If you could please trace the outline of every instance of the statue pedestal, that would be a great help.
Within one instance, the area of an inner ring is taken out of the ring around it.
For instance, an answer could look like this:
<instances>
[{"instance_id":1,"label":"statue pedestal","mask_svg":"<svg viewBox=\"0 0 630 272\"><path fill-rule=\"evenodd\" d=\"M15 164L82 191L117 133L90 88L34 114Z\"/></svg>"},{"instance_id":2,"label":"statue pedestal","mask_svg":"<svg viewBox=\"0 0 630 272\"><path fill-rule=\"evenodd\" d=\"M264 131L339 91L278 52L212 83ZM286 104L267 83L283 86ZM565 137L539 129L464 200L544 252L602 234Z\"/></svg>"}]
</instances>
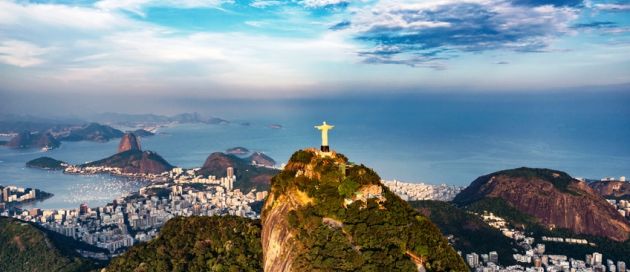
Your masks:
<instances>
[{"instance_id":1,"label":"statue pedestal","mask_svg":"<svg viewBox=\"0 0 630 272\"><path fill-rule=\"evenodd\" d=\"M324 152L330 152L330 150L329 146L325 145L327 146L322 145L320 148L321 151Z\"/></svg>"}]
</instances>

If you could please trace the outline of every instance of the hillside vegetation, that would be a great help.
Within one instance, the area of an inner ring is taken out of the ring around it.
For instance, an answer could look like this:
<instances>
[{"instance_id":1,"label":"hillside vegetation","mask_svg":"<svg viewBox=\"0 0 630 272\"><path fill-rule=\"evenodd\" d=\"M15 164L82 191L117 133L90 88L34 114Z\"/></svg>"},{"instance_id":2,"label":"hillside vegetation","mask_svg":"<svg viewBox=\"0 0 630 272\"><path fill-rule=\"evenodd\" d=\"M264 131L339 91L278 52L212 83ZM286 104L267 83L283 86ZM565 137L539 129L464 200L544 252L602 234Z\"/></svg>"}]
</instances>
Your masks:
<instances>
[{"instance_id":1,"label":"hillside vegetation","mask_svg":"<svg viewBox=\"0 0 630 272\"><path fill-rule=\"evenodd\" d=\"M118 257L113 259L106 270L114 272L121 271L209 271L262 271L262 252L260 239L261 229L259 221L233 216L219 217L221 216L207 217L192 216L194 217L179 217L169 220L161 230L159 237L147 243L143 243L132 247L129 251Z\"/></svg>"},{"instance_id":2,"label":"hillside vegetation","mask_svg":"<svg viewBox=\"0 0 630 272\"><path fill-rule=\"evenodd\" d=\"M453 235L452 243L455 248L465 254L472 252L485 253L496 250L499 254L499 263L505 266L515 264L515 260L511 257L513 253L512 249L517 247L511 239L505 236L498 230L491 227L487 224L478 216L457 207L450 203L439 201L426 200L422 201L410 201L410 205L429 218L432 222L438 226L444 235Z\"/></svg>"},{"instance_id":3,"label":"hillside vegetation","mask_svg":"<svg viewBox=\"0 0 630 272\"><path fill-rule=\"evenodd\" d=\"M33 272L62 271L88 271L96 266L94 263L79 256L74 250L76 242L69 238L44 231L28 223L5 217L0 217L0 271L7 272L18 272L29 271Z\"/></svg>"},{"instance_id":4,"label":"hillside vegetation","mask_svg":"<svg viewBox=\"0 0 630 272\"><path fill-rule=\"evenodd\" d=\"M263 211L263 248L265 252L265 269L272 271L287 269L293 271L417 271L421 265L429 271L464 271L468 269L462 259L448 243L439 230L428 218L416 211L381 184L379 176L371 169L362 165L349 164L347 158L339 153L328 157L318 156L315 150L302 150L294 153L284 170L273 178L271 193Z\"/></svg>"}]
</instances>

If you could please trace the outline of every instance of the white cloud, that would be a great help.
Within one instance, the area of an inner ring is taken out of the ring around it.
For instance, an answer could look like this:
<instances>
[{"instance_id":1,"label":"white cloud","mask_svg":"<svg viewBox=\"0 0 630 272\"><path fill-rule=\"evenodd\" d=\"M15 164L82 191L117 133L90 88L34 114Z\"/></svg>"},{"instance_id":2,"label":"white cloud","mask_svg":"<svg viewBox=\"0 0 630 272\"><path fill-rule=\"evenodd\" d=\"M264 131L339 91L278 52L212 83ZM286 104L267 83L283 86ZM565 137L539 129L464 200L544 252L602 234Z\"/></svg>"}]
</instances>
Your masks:
<instances>
[{"instance_id":1,"label":"white cloud","mask_svg":"<svg viewBox=\"0 0 630 272\"><path fill-rule=\"evenodd\" d=\"M275 6L279 6L283 4L284 2L276 0L254 0L250 5L257 8L265 8Z\"/></svg>"},{"instance_id":2,"label":"white cloud","mask_svg":"<svg viewBox=\"0 0 630 272\"><path fill-rule=\"evenodd\" d=\"M368 63L398 63L412 65L449 58L462 52L481 52L491 50L505 50L535 52L545 51L555 38L571 32L571 23L578 18L578 10L570 7L557 7L550 5L535 6L515 5L505 0L463 0L413 1L381 1L373 6L354 8L349 27L342 31L371 43L372 47L361 52ZM385 45L398 50L380 50Z\"/></svg>"},{"instance_id":3,"label":"white cloud","mask_svg":"<svg viewBox=\"0 0 630 272\"><path fill-rule=\"evenodd\" d=\"M305 0L301 3L305 6L311 8L325 7L328 6L341 4L345 3L349 3L349 1L347 0Z\"/></svg>"},{"instance_id":4,"label":"white cloud","mask_svg":"<svg viewBox=\"0 0 630 272\"><path fill-rule=\"evenodd\" d=\"M26 67L35 66L40 64L44 62L42 56L51 50L50 48L46 48L40 47L34 44L22 41L16 40L9 40L0 42L0 61L8 64L20 67Z\"/></svg>"},{"instance_id":5,"label":"white cloud","mask_svg":"<svg viewBox=\"0 0 630 272\"><path fill-rule=\"evenodd\" d=\"M595 9L599 10L608 11L630 11L630 4L626 4L608 3L603 3L599 4L595 4L593 5Z\"/></svg>"},{"instance_id":6,"label":"white cloud","mask_svg":"<svg viewBox=\"0 0 630 272\"><path fill-rule=\"evenodd\" d=\"M108 9L104 7L74 7L56 4L19 4L12 2L0 2L0 29L7 29L0 32L1 50L0 61L22 67L51 89L86 91L108 89L114 91L146 91L165 92L174 90L207 88L205 92L219 92L213 86L239 86L233 96L251 95L254 90L265 89L272 91L316 84L319 77L313 77L313 67L328 63L356 62L355 49L339 32L298 38L251 33L190 31L183 31L128 18L116 8ZM13 83L25 86L36 83L18 80ZM10 82L1 82L8 89ZM38 70L27 70L36 65ZM192 5L197 2L189 1L187 5ZM25 41L19 37L29 37ZM138 7L145 5L139 2Z\"/></svg>"},{"instance_id":7,"label":"white cloud","mask_svg":"<svg viewBox=\"0 0 630 272\"><path fill-rule=\"evenodd\" d=\"M137 14L141 16L145 16L144 9L148 7L164 7L187 8L220 8L223 4L235 2L232 0L102 0L95 3L95 7L104 10L126 10Z\"/></svg>"},{"instance_id":8,"label":"white cloud","mask_svg":"<svg viewBox=\"0 0 630 272\"><path fill-rule=\"evenodd\" d=\"M99 30L110 29L124 26L130 24L129 20L121 16L97 9L81 7L72 7L64 5L50 4L20 4L10 1L0 1L0 26L5 25L19 25L23 28L30 28L34 25L42 26L47 28L58 27L86 30Z\"/></svg>"}]
</instances>

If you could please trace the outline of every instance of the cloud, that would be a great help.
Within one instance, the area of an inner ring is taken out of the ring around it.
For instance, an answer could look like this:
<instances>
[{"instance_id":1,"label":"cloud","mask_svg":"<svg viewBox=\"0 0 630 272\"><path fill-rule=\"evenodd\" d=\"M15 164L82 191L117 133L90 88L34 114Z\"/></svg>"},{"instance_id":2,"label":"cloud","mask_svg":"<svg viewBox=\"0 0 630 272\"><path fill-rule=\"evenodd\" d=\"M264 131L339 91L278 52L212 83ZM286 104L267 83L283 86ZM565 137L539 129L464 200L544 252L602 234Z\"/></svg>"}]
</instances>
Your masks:
<instances>
[{"instance_id":1,"label":"cloud","mask_svg":"<svg viewBox=\"0 0 630 272\"><path fill-rule=\"evenodd\" d=\"M424 56L428 53L461 52L481 52L491 50L502 50L524 52L537 52L546 51L552 40L571 31L570 25L577 17L578 10L570 7L556 7L551 5L537 6L516 5L510 2L494 0L452 1L447 0L431 2L390 2L358 11L352 19L349 30L357 39L374 45L373 53L378 53L380 47L396 47L399 53L387 53L391 55L405 53L413 55L412 59L417 59L417 55Z\"/></svg>"},{"instance_id":2,"label":"cloud","mask_svg":"<svg viewBox=\"0 0 630 272\"><path fill-rule=\"evenodd\" d=\"M594 29L609 28L617 26L617 24L613 22L609 21L594 21L596 22L582 23L576 24L572 26L573 28L578 29Z\"/></svg>"},{"instance_id":3,"label":"cloud","mask_svg":"<svg viewBox=\"0 0 630 272\"><path fill-rule=\"evenodd\" d=\"M514 0L513 3L517 5L538 6L550 5L558 7L568 6L569 7L573 7L582 6L583 4L583 0Z\"/></svg>"},{"instance_id":4,"label":"cloud","mask_svg":"<svg viewBox=\"0 0 630 272\"><path fill-rule=\"evenodd\" d=\"M220 8L223 4L235 2L232 0L100 0L93 5L96 7L103 10L123 10L131 12L144 17L145 15L144 9L151 7L159 7L192 8Z\"/></svg>"},{"instance_id":5,"label":"cloud","mask_svg":"<svg viewBox=\"0 0 630 272\"><path fill-rule=\"evenodd\" d=\"M319 8L332 6L345 5L346 5L350 2L347 0L303 0L302 3L305 7L312 8Z\"/></svg>"},{"instance_id":6,"label":"cloud","mask_svg":"<svg viewBox=\"0 0 630 272\"><path fill-rule=\"evenodd\" d=\"M283 1L275 0L254 0L250 5L253 7L260 8L264 8L276 6L279 6L285 3Z\"/></svg>"},{"instance_id":7,"label":"cloud","mask_svg":"<svg viewBox=\"0 0 630 272\"><path fill-rule=\"evenodd\" d=\"M351 24L351 22L349 21L342 21L329 27L330 30L340 30L348 28Z\"/></svg>"},{"instance_id":8,"label":"cloud","mask_svg":"<svg viewBox=\"0 0 630 272\"><path fill-rule=\"evenodd\" d=\"M600 4L595 4L594 3L593 8L597 10L604 11L621 12L630 11L630 4L626 3L598 3Z\"/></svg>"},{"instance_id":9,"label":"cloud","mask_svg":"<svg viewBox=\"0 0 630 272\"><path fill-rule=\"evenodd\" d=\"M277 36L269 33L186 30L148 23L140 18L134 18L118 10L108 10L93 6L78 7L56 4L42 4L6 2L0 1L0 62L21 68L0 65L0 84L5 88L38 89L43 86L48 90L87 92L107 89L113 92L152 92L163 94L173 90L193 92L206 92L208 96L266 96L262 89L274 94L289 89L297 90L319 82L312 77L313 67L325 63L354 63L359 61L354 53L357 49L340 34L324 32L303 37ZM220 93L230 89L235 93ZM34 77L38 80L23 80Z\"/></svg>"},{"instance_id":10,"label":"cloud","mask_svg":"<svg viewBox=\"0 0 630 272\"><path fill-rule=\"evenodd\" d=\"M20 67L26 67L35 66L40 64L44 62L42 55L43 55L50 51L50 48L46 48L40 47L34 44L22 41L16 40L9 40L0 42L0 62Z\"/></svg>"},{"instance_id":11,"label":"cloud","mask_svg":"<svg viewBox=\"0 0 630 272\"><path fill-rule=\"evenodd\" d=\"M52 4L21 4L10 1L0 1L0 26L12 26L19 25L21 30L33 29L33 26L49 29L54 28L67 28L78 30L91 31L111 29L119 27L123 27L130 24L131 21L119 15L96 9L84 7L73 7L64 5Z\"/></svg>"}]
</instances>

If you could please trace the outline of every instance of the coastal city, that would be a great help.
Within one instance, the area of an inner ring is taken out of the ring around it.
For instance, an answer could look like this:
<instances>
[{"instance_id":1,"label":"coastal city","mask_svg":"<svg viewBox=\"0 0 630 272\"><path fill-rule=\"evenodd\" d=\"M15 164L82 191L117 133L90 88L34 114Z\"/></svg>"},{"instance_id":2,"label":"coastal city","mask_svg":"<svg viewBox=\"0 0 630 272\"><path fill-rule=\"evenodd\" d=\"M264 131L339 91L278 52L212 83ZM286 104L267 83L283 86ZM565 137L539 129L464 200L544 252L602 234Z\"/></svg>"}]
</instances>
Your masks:
<instances>
[{"instance_id":1,"label":"coastal city","mask_svg":"<svg viewBox=\"0 0 630 272\"><path fill-rule=\"evenodd\" d=\"M252 190L247 193L233 187L236 177L234 167L227 167L224 177L199 175L199 168L190 169L176 168L160 174L129 174L115 167L80 167L69 165L63 171L69 174L110 174L151 180L150 184L142 187L138 191L116 199L103 206L93 207L83 204L74 209L9 209L2 205L0 215L36 223L47 229L97 247L104 251L77 250L84 257L102 260L107 260L122 253L135 244L152 240L159 234L159 230L169 219L179 216L193 216L234 215L254 219L260 218L260 208L269 192ZM474 271L599 271L626 272L625 262L608 259L600 253L596 252L586 255L584 259L573 259L565 255L551 254L545 251L545 243L593 244L585 239L578 239L570 237L542 237L538 240L522 231L511 227L506 220L489 212L475 215L513 241L519 247L511 257L516 261L517 265L504 267L499 264L499 255L498 251L482 252L458 252ZM427 200L450 201L464 188L445 184L433 185L422 183L409 183L396 180L382 180L383 184L405 201ZM36 198L36 189L7 186L2 188L3 203L26 201ZM608 199L608 203L612 205L625 217L630 211L629 201Z\"/></svg>"},{"instance_id":2,"label":"coastal city","mask_svg":"<svg viewBox=\"0 0 630 272\"><path fill-rule=\"evenodd\" d=\"M87 257L106 260L123 252L127 248L139 242L149 241L157 236L160 227L173 217L199 215L203 216L224 215L234 215L254 219L259 218L259 212L255 211L252 206L258 202L260 207L264 198L268 195L266 191L251 191L243 194L239 189L233 189L233 184L235 180L234 169L229 166L226 177L218 178L211 176L207 178L201 178L195 175L195 170L184 170L180 168L175 168L169 172L165 173L160 177L170 177L168 182L155 182L150 185L140 188L137 193L115 199L112 203L100 207L90 208L85 203L74 209L41 210L37 208L26 210L4 210L0 215L13 217L25 221L35 222L48 229L56 232L107 250L107 254L81 250L81 254Z\"/></svg>"},{"instance_id":3,"label":"coastal city","mask_svg":"<svg viewBox=\"0 0 630 272\"><path fill-rule=\"evenodd\" d=\"M490 212L485 212L482 214L477 214L482 220L495 229L500 230L503 235L513 240L518 246L518 253L514 253L512 257L519 264L505 267L498 265L499 255L495 250L487 253L481 253L473 252L463 255L467 263L474 271L483 272L492 272L513 271L550 272L570 271L581 272L626 272L626 262L620 260L616 261L609 259L605 259L602 253L595 252L585 255L584 259L576 259L560 254L553 254L546 252L546 246L544 242L549 243L586 244L595 245L584 239L579 239L568 237L552 237L542 236L539 242L533 237L529 236L523 231L509 227L509 223L503 218L497 216Z\"/></svg>"},{"instance_id":4,"label":"coastal city","mask_svg":"<svg viewBox=\"0 0 630 272\"><path fill-rule=\"evenodd\" d=\"M450 201L460 192L465 188L458 186L450 186L445 184L433 185L422 183L407 183L396 180L389 181L387 180L382 180L383 184L405 201L426 200Z\"/></svg>"}]
</instances>

